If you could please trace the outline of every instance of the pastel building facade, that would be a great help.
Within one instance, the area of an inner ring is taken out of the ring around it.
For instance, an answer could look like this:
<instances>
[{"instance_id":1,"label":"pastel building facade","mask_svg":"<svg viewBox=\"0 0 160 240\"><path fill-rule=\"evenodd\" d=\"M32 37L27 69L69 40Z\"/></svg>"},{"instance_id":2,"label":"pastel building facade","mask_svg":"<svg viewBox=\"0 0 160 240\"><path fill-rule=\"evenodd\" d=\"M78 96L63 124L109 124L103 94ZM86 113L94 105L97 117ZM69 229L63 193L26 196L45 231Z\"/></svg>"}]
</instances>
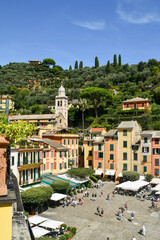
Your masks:
<instances>
[{"instance_id":1,"label":"pastel building facade","mask_svg":"<svg viewBox=\"0 0 160 240\"><path fill-rule=\"evenodd\" d=\"M150 102L148 98L144 99L144 98L137 97L132 99L128 99L124 101L123 102L123 110L139 109L142 109L149 108L150 110L151 106Z\"/></svg>"},{"instance_id":2,"label":"pastel building facade","mask_svg":"<svg viewBox=\"0 0 160 240\"><path fill-rule=\"evenodd\" d=\"M160 177L160 131L154 131L152 137L152 175L156 177Z\"/></svg>"},{"instance_id":3,"label":"pastel building facade","mask_svg":"<svg viewBox=\"0 0 160 240\"><path fill-rule=\"evenodd\" d=\"M14 100L11 96L5 95L1 95L0 98L0 112L7 112L8 109L8 111L12 109L13 111L14 107L14 103L15 104Z\"/></svg>"}]
</instances>

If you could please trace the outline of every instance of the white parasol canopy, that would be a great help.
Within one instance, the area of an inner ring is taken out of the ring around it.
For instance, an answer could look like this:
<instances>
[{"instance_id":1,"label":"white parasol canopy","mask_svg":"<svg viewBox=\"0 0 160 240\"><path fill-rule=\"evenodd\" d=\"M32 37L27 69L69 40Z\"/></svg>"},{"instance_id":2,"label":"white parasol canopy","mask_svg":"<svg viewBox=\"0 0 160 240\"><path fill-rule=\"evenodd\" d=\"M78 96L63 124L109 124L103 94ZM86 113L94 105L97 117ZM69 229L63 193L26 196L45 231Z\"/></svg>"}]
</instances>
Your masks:
<instances>
[{"instance_id":1,"label":"white parasol canopy","mask_svg":"<svg viewBox=\"0 0 160 240\"><path fill-rule=\"evenodd\" d=\"M33 216L28 218L29 222L30 223L36 225L37 225L47 220L47 218L39 216L40 215L35 215Z\"/></svg>"},{"instance_id":2,"label":"white parasol canopy","mask_svg":"<svg viewBox=\"0 0 160 240\"><path fill-rule=\"evenodd\" d=\"M50 199L50 200L57 201L58 201L65 198L66 196L67 198L67 195L59 193L53 193Z\"/></svg>"},{"instance_id":3,"label":"white parasol canopy","mask_svg":"<svg viewBox=\"0 0 160 240\"><path fill-rule=\"evenodd\" d=\"M107 170L105 174L106 175L110 176L114 176L116 171L117 170Z\"/></svg>"},{"instance_id":4,"label":"white parasol canopy","mask_svg":"<svg viewBox=\"0 0 160 240\"><path fill-rule=\"evenodd\" d=\"M160 191L160 184L159 184L154 187L150 189L153 191Z\"/></svg>"},{"instance_id":5,"label":"white parasol canopy","mask_svg":"<svg viewBox=\"0 0 160 240\"><path fill-rule=\"evenodd\" d=\"M43 236L49 233L50 233L50 231L40 227L36 226L32 228L32 231L35 238L38 238Z\"/></svg>"},{"instance_id":6,"label":"white parasol canopy","mask_svg":"<svg viewBox=\"0 0 160 240\"><path fill-rule=\"evenodd\" d=\"M48 220L40 224L39 226L44 227L50 228L53 229L60 228L58 227L64 223L65 222L55 221L57 220L52 220L48 219Z\"/></svg>"}]
</instances>

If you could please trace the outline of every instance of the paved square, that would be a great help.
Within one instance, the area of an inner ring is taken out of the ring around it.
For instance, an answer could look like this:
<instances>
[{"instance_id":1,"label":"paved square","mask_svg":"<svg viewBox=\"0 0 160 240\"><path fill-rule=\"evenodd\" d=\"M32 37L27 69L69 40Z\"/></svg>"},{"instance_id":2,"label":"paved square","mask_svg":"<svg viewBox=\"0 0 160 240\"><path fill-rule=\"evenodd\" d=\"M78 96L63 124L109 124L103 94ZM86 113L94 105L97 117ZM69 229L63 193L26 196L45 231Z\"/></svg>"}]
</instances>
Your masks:
<instances>
[{"instance_id":1,"label":"paved square","mask_svg":"<svg viewBox=\"0 0 160 240\"><path fill-rule=\"evenodd\" d=\"M73 227L77 227L77 232L73 240L106 240L109 236L110 240L114 239L119 240L131 240L134 234L137 240L143 239L152 240L160 240L160 201L158 204L158 208L154 210L150 208L152 202L148 200L143 201L135 199L137 197L127 196L122 196L117 194L113 198L110 194L110 200L106 200L107 194L112 192L115 186L115 184L111 182L105 182L103 187L99 189L89 189L90 195L88 198L84 196L84 205L78 205L74 208L73 206L69 206L64 208L61 206L54 208L50 208L45 212L40 215L46 217L53 219L65 222L69 226ZM119 208L124 205L127 201L128 206L128 210L124 212L124 216L122 218L122 222L118 220L116 214ZM97 206L100 206L100 209L104 207L104 216L102 217L98 216L96 213ZM146 230L146 236L143 236L138 233L144 223ZM135 218L133 222L129 222L131 213L133 210L135 213ZM91 201L91 194L97 192L97 197L96 201ZM102 197L99 195L103 188L104 193ZM82 197L82 194L78 194L76 198Z\"/></svg>"}]
</instances>

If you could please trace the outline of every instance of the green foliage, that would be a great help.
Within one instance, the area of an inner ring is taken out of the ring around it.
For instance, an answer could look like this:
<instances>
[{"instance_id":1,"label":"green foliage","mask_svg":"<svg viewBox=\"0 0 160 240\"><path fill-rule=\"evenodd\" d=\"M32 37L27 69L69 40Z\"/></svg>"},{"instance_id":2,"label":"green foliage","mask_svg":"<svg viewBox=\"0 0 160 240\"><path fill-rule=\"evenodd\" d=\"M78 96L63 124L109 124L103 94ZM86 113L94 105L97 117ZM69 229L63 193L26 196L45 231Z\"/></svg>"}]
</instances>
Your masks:
<instances>
[{"instance_id":1,"label":"green foliage","mask_svg":"<svg viewBox=\"0 0 160 240\"><path fill-rule=\"evenodd\" d=\"M96 183L98 182L98 180L95 176L91 175L90 178L90 179Z\"/></svg>"},{"instance_id":2,"label":"green foliage","mask_svg":"<svg viewBox=\"0 0 160 240\"><path fill-rule=\"evenodd\" d=\"M83 61L80 61L79 65L79 69L83 69Z\"/></svg>"},{"instance_id":3,"label":"green foliage","mask_svg":"<svg viewBox=\"0 0 160 240\"><path fill-rule=\"evenodd\" d=\"M58 180L54 181L51 185L52 189L53 187L54 192L65 193L66 193L66 192L70 187L69 182L64 180Z\"/></svg>"},{"instance_id":4,"label":"green foliage","mask_svg":"<svg viewBox=\"0 0 160 240\"><path fill-rule=\"evenodd\" d=\"M114 54L113 61L113 66L116 67L117 67L117 58L116 54Z\"/></svg>"},{"instance_id":5,"label":"green foliage","mask_svg":"<svg viewBox=\"0 0 160 240\"><path fill-rule=\"evenodd\" d=\"M67 225L66 224L62 224L61 227L62 229L62 226L65 230L67 227Z\"/></svg>"},{"instance_id":6,"label":"green foliage","mask_svg":"<svg viewBox=\"0 0 160 240\"><path fill-rule=\"evenodd\" d=\"M146 174L145 177L145 181L151 182L150 181L152 180L153 176L152 174Z\"/></svg>"},{"instance_id":7,"label":"green foliage","mask_svg":"<svg viewBox=\"0 0 160 240\"><path fill-rule=\"evenodd\" d=\"M99 61L97 55L95 58L95 68L99 67Z\"/></svg>"},{"instance_id":8,"label":"green foliage","mask_svg":"<svg viewBox=\"0 0 160 240\"><path fill-rule=\"evenodd\" d=\"M70 234L66 233L65 232L64 236L66 240L70 239Z\"/></svg>"},{"instance_id":9,"label":"green foliage","mask_svg":"<svg viewBox=\"0 0 160 240\"><path fill-rule=\"evenodd\" d=\"M70 64L69 69L69 71L72 71L72 66Z\"/></svg>"},{"instance_id":10,"label":"green foliage","mask_svg":"<svg viewBox=\"0 0 160 240\"><path fill-rule=\"evenodd\" d=\"M74 236L76 234L77 228L75 227L73 227L71 231L73 234Z\"/></svg>"},{"instance_id":11,"label":"green foliage","mask_svg":"<svg viewBox=\"0 0 160 240\"><path fill-rule=\"evenodd\" d=\"M35 105L31 107L31 110L32 114L40 114L42 110L42 108L39 104L35 104Z\"/></svg>"},{"instance_id":12,"label":"green foliage","mask_svg":"<svg viewBox=\"0 0 160 240\"><path fill-rule=\"evenodd\" d=\"M139 179L140 174L138 172L130 171L123 171L123 181L135 181Z\"/></svg>"},{"instance_id":13,"label":"green foliage","mask_svg":"<svg viewBox=\"0 0 160 240\"><path fill-rule=\"evenodd\" d=\"M118 66L119 66L123 65L121 63L121 55L119 53L118 62Z\"/></svg>"},{"instance_id":14,"label":"green foliage","mask_svg":"<svg viewBox=\"0 0 160 240\"><path fill-rule=\"evenodd\" d=\"M78 69L78 61L76 59L75 64L75 69Z\"/></svg>"},{"instance_id":15,"label":"green foliage","mask_svg":"<svg viewBox=\"0 0 160 240\"><path fill-rule=\"evenodd\" d=\"M42 187L37 187L31 188L25 191L21 192L21 195L23 203L28 204L37 204L37 205L41 203L45 202L49 200L53 192L53 189L51 187L47 187L41 186Z\"/></svg>"},{"instance_id":16,"label":"green foliage","mask_svg":"<svg viewBox=\"0 0 160 240\"><path fill-rule=\"evenodd\" d=\"M85 178L92 175L94 172L94 170L90 168L73 168L69 170L68 170L67 174L68 174L72 177Z\"/></svg>"},{"instance_id":17,"label":"green foliage","mask_svg":"<svg viewBox=\"0 0 160 240\"><path fill-rule=\"evenodd\" d=\"M49 58L47 58L43 60L43 64L48 67L52 66L53 67L54 67L56 63L53 59Z\"/></svg>"},{"instance_id":18,"label":"green foliage","mask_svg":"<svg viewBox=\"0 0 160 240\"><path fill-rule=\"evenodd\" d=\"M60 236L59 240L66 240L66 238L63 234L62 236Z\"/></svg>"}]
</instances>

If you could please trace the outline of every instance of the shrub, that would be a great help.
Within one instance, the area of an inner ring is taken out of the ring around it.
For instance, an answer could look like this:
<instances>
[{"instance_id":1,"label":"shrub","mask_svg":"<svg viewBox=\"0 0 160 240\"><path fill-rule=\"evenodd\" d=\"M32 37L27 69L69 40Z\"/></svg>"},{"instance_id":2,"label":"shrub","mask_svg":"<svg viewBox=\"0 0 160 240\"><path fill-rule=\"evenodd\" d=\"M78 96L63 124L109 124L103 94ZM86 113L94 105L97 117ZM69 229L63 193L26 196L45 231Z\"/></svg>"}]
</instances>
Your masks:
<instances>
[{"instance_id":1,"label":"shrub","mask_svg":"<svg viewBox=\"0 0 160 240\"><path fill-rule=\"evenodd\" d=\"M74 236L76 234L77 228L75 227L73 227L71 231L73 234Z\"/></svg>"},{"instance_id":2,"label":"shrub","mask_svg":"<svg viewBox=\"0 0 160 240\"><path fill-rule=\"evenodd\" d=\"M151 182L150 181L152 180L153 176L150 174L146 174L145 177L145 181Z\"/></svg>"},{"instance_id":3,"label":"shrub","mask_svg":"<svg viewBox=\"0 0 160 240\"><path fill-rule=\"evenodd\" d=\"M67 225L66 224L62 224L61 227L62 229L62 226L65 230L67 227Z\"/></svg>"},{"instance_id":4,"label":"shrub","mask_svg":"<svg viewBox=\"0 0 160 240\"><path fill-rule=\"evenodd\" d=\"M70 234L67 233L63 235L65 236L66 240L70 239Z\"/></svg>"},{"instance_id":5,"label":"shrub","mask_svg":"<svg viewBox=\"0 0 160 240\"><path fill-rule=\"evenodd\" d=\"M106 180L106 178L101 178L101 179L104 183Z\"/></svg>"},{"instance_id":6,"label":"shrub","mask_svg":"<svg viewBox=\"0 0 160 240\"><path fill-rule=\"evenodd\" d=\"M98 182L98 180L95 176L91 175L90 178L90 179L96 183Z\"/></svg>"},{"instance_id":7,"label":"shrub","mask_svg":"<svg viewBox=\"0 0 160 240\"><path fill-rule=\"evenodd\" d=\"M94 172L94 170L90 168L74 168L70 169L67 173L72 177L85 178L88 176L91 176Z\"/></svg>"},{"instance_id":8,"label":"shrub","mask_svg":"<svg viewBox=\"0 0 160 240\"><path fill-rule=\"evenodd\" d=\"M66 237L64 235L60 237L59 240L66 240Z\"/></svg>"},{"instance_id":9,"label":"shrub","mask_svg":"<svg viewBox=\"0 0 160 240\"><path fill-rule=\"evenodd\" d=\"M140 174L138 172L130 171L123 171L123 180L126 181L135 181L139 179Z\"/></svg>"},{"instance_id":10,"label":"shrub","mask_svg":"<svg viewBox=\"0 0 160 240\"><path fill-rule=\"evenodd\" d=\"M71 231L72 228L71 227L67 227L67 231Z\"/></svg>"},{"instance_id":11,"label":"shrub","mask_svg":"<svg viewBox=\"0 0 160 240\"><path fill-rule=\"evenodd\" d=\"M68 190L70 186L68 181L62 180L58 180L54 181L51 185L51 186L55 192L64 193L66 193Z\"/></svg>"}]
</instances>

